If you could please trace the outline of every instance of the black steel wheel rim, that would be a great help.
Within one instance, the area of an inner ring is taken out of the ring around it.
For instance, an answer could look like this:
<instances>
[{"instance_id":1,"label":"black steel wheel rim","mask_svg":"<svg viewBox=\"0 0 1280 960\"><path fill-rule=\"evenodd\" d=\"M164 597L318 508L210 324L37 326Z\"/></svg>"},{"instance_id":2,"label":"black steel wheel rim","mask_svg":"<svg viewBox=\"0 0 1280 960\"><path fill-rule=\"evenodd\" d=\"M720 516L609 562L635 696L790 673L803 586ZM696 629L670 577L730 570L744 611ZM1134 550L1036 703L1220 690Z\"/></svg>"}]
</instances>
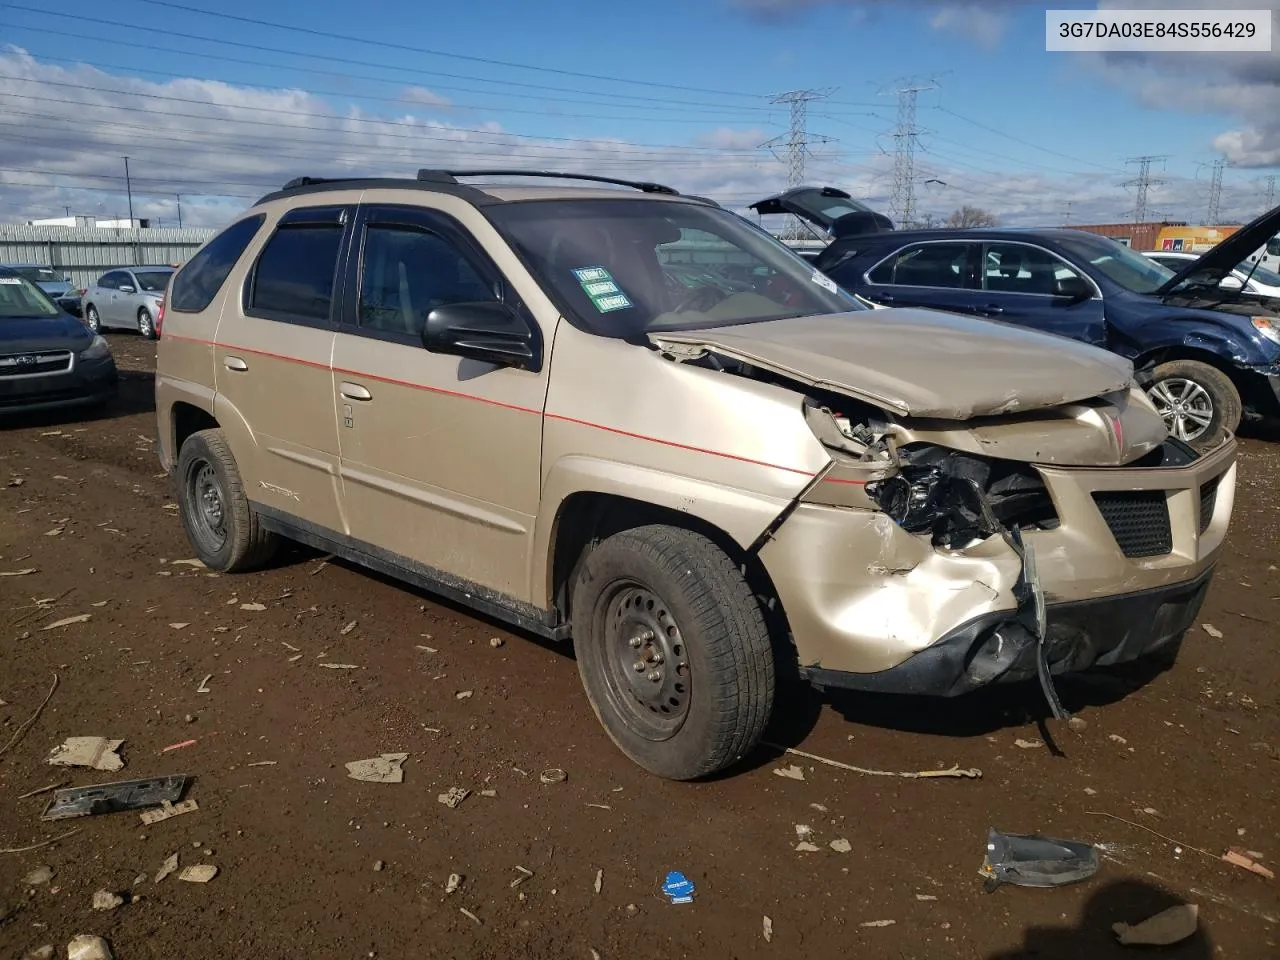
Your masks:
<instances>
[{"instance_id":1,"label":"black steel wheel rim","mask_svg":"<svg viewBox=\"0 0 1280 960\"><path fill-rule=\"evenodd\" d=\"M652 741L667 741L680 730L687 716L691 701L692 687L687 648L679 626L669 607L656 592L638 581L624 580L613 583L604 593L598 605L597 625L602 636L606 690L613 711L633 733Z\"/></svg>"},{"instance_id":2,"label":"black steel wheel rim","mask_svg":"<svg viewBox=\"0 0 1280 960\"><path fill-rule=\"evenodd\" d=\"M215 470L209 462L200 460L192 463L188 471L187 495L189 516L196 535L210 552L217 552L227 543L226 506Z\"/></svg>"}]
</instances>

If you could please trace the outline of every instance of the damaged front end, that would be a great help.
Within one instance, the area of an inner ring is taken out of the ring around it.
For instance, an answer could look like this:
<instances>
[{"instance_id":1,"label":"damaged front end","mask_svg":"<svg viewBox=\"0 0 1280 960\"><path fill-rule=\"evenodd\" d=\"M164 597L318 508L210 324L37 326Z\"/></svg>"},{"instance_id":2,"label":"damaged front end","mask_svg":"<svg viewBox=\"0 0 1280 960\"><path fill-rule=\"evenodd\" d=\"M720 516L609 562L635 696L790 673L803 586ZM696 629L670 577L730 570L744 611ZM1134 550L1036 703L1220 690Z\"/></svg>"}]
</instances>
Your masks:
<instances>
[{"instance_id":1,"label":"damaged front end","mask_svg":"<svg viewBox=\"0 0 1280 960\"><path fill-rule=\"evenodd\" d=\"M805 411L810 427L832 456L831 466L801 495L796 508L759 549L792 627L803 671L814 684L877 691L954 696L988 685L1037 679L1055 717L1068 719L1054 688L1053 676L1129 660L1175 644L1199 611L1229 519L1234 489L1234 439L1204 457L1166 434L1140 391L1132 389L1093 400L1015 416L962 423L916 420L884 414L858 401L810 392Z\"/></svg>"}]
</instances>

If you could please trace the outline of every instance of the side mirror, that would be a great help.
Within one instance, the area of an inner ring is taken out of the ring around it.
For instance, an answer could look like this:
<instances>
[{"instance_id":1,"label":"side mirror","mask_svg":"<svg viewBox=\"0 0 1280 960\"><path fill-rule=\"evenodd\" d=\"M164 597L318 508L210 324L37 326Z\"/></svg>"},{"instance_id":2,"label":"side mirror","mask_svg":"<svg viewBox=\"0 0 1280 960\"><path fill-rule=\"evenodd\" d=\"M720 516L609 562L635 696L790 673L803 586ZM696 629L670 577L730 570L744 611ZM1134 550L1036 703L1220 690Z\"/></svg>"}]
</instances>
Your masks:
<instances>
[{"instance_id":1,"label":"side mirror","mask_svg":"<svg viewBox=\"0 0 1280 960\"><path fill-rule=\"evenodd\" d=\"M129 294L135 293L136 291L134 287L130 285L122 285L118 288L119 292Z\"/></svg>"},{"instance_id":2,"label":"side mirror","mask_svg":"<svg viewBox=\"0 0 1280 960\"><path fill-rule=\"evenodd\" d=\"M500 365L528 369L536 369L536 356L533 333L522 319L508 306L500 302L484 301L449 304L434 309L427 316L422 335L423 346L430 352L460 356Z\"/></svg>"},{"instance_id":3,"label":"side mirror","mask_svg":"<svg viewBox=\"0 0 1280 960\"><path fill-rule=\"evenodd\" d=\"M1219 286L1224 289L1231 290L1242 290L1244 286L1243 280L1232 274L1228 274L1219 282Z\"/></svg>"},{"instance_id":4,"label":"side mirror","mask_svg":"<svg viewBox=\"0 0 1280 960\"><path fill-rule=\"evenodd\" d=\"M1056 285L1056 295L1073 303L1080 302L1092 298L1094 294L1093 286L1084 278L1077 275L1072 275L1058 281Z\"/></svg>"}]
</instances>

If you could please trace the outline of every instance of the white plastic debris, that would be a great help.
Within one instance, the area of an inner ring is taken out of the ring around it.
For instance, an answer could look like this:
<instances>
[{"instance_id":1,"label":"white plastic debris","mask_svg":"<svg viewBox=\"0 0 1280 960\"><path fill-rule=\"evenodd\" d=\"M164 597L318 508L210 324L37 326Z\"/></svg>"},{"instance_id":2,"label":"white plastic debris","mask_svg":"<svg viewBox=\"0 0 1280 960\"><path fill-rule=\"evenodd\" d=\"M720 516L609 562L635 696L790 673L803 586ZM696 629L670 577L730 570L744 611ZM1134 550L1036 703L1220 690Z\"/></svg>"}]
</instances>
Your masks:
<instances>
[{"instance_id":1,"label":"white plastic debris","mask_svg":"<svg viewBox=\"0 0 1280 960\"><path fill-rule=\"evenodd\" d=\"M176 804L166 800L162 802L160 807L140 812L140 818L143 823L149 825L169 819L173 817L198 811L198 803L193 799L188 799Z\"/></svg>"},{"instance_id":2,"label":"white plastic debris","mask_svg":"<svg viewBox=\"0 0 1280 960\"><path fill-rule=\"evenodd\" d=\"M73 737L66 740L52 751L47 762L52 765L63 766L81 766L103 771L114 771L122 769L125 763L116 752L125 740L110 740L100 737Z\"/></svg>"},{"instance_id":3,"label":"white plastic debris","mask_svg":"<svg viewBox=\"0 0 1280 960\"><path fill-rule=\"evenodd\" d=\"M263 603L243 603L239 606L241 610L255 612L261 612L266 610L267 608Z\"/></svg>"},{"instance_id":4,"label":"white plastic debris","mask_svg":"<svg viewBox=\"0 0 1280 960\"><path fill-rule=\"evenodd\" d=\"M498 637L492 637L489 641L490 646L495 649L502 647L504 643L503 639Z\"/></svg>"},{"instance_id":5,"label":"white plastic debris","mask_svg":"<svg viewBox=\"0 0 1280 960\"><path fill-rule=\"evenodd\" d=\"M849 853L852 848L851 842L846 839L840 839L832 840L829 845L832 850L839 853Z\"/></svg>"},{"instance_id":6,"label":"white plastic debris","mask_svg":"<svg viewBox=\"0 0 1280 960\"><path fill-rule=\"evenodd\" d=\"M345 763L349 778L369 782L398 783L403 782L404 776L402 765L409 755L406 753L386 753L379 757Z\"/></svg>"},{"instance_id":7,"label":"white plastic debris","mask_svg":"<svg viewBox=\"0 0 1280 960\"><path fill-rule=\"evenodd\" d=\"M796 852L813 853L819 852L819 848L814 844L808 841L804 841L797 844L795 848Z\"/></svg>"},{"instance_id":8,"label":"white plastic debris","mask_svg":"<svg viewBox=\"0 0 1280 960\"><path fill-rule=\"evenodd\" d=\"M159 883L178 870L179 866L179 854L176 852L165 860L153 878L153 882Z\"/></svg>"},{"instance_id":9,"label":"white plastic debris","mask_svg":"<svg viewBox=\"0 0 1280 960\"><path fill-rule=\"evenodd\" d=\"M51 630L67 626L86 622L91 619L91 615L87 614L81 614L59 620L45 626L42 630Z\"/></svg>"},{"instance_id":10,"label":"white plastic debris","mask_svg":"<svg viewBox=\"0 0 1280 960\"><path fill-rule=\"evenodd\" d=\"M771 918L766 915L763 918L763 936L766 942L771 942L773 934L773 924Z\"/></svg>"},{"instance_id":11,"label":"white plastic debris","mask_svg":"<svg viewBox=\"0 0 1280 960\"><path fill-rule=\"evenodd\" d=\"M1145 945L1160 946L1174 944L1190 937L1196 932L1198 923L1198 907L1194 904L1181 904L1165 910L1135 925L1120 922L1114 923L1112 927L1120 943L1126 945Z\"/></svg>"},{"instance_id":12,"label":"white plastic debris","mask_svg":"<svg viewBox=\"0 0 1280 960\"><path fill-rule=\"evenodd\" d=\"M207 883L217 876L219 870L215 865L207 864L200 864L184 868L178 875L178 880L196 883Z\"/></svg>"},{"instance_id":13,"label":"white plastic debris","mask_svg":"<svg viewBox=\"0 0 1280 960\"><path fill-rule=\"evenodd\" d=\"M453 873L449 877L446 883L445 890L446 894L452 894L458 890L462 884L463 878L461 874Z\"/></svg>"},{"instance_id":14,"label":"white plastic debris","mask_svg":"<svg viewBox=\"0 0 1280 960\"><path fill-rule=\"evenodd\" d=\"M445 805L451 809L455 809L460 804L470 795L470 791L466 789L458 787L451 787L447 792L438 795L438 802Z\"/></svg>"},{"instance_id":15,"label":"white plastic debris","mask_svg":"<svg viewBox=\"0 0 1280 960\"><path fill-rule=\"evenodd\" d=\"M88 935L78 935L72 939L67 948L68 954L68 960L114 960L107 940L100 937Z\"/></svg>"},{"instance_id":16,"label":"white plastic debris","mask_svg":"<svg viewBox=\"0 0 1280 960\"><path fill-rule=\"evenodd\" d=\"M794 765L774 769L773 773L781 777L802 781L806 779L801 767Z\"/></svg>"},{"instance_id":17,"label":"white plastic debris","mask_svg":"<svg viewBox=\"0 0 1280 960\"><path fill-rule=\"evenodd\" d=\"M107 890L103 889L95 892L92 903L93 909L101 911L111 911L116 909L124 904L124 898Z\"/></svg>"},{"instance_id":18,"label":"white plastic debris","mask_svg":"<svg viewBox=\"0 0 1280 960\"><path fill-rule=\"evenodd\" d=\"M1206 623L1202 624L1202 629L1211 637L1215 639L1222 639L1224 635L1221 631L1211 624Z\"/></svg>"}]
</instances>

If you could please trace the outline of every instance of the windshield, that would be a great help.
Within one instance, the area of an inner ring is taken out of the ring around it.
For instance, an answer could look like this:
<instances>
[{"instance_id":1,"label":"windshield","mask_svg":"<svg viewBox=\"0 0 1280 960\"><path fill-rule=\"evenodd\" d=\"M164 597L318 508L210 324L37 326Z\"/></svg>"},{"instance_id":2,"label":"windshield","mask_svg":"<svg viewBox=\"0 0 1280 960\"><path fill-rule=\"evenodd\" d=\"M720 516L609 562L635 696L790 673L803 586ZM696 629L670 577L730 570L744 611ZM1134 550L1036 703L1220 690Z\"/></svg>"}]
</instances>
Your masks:
<instances>
[{"instance_id":1,"label":"windshield","mask_svg":"<svg viewBox=\"0 0 1280 960\"><path fill-rule=\"evenodd\" d=\"M24 277L10 273L1 273L0 278L0 319L35 318L46 318L59 316L60 311L42 290Z\"/></svg>"},{"instance_id":2,"label":"windshield","mask_svg":"<svg viewBox=\"0 0 1280 960\"><path fill-rule=\"evenodd\" d=\"M164 292L173 271L151 271L149 272L135 272L134 275L140 285L140 290L148 292Z\"/></svg>"},{"instance_id":3,"label":"windshield","mask_svg":"<svg viewBox=\"0 0 1280 960\"><path fill-rule=\"evenodd\" d=\"M1088 262L1099 272L1126 290L1142 294L1154 293L1174 276L1174 271L1111 239L1081 232L1080 236L1060 240L1061 246L1078 258Z\"/></svg>"},{"instance_id":4,"label":"windshield","mask_svg":"<svg viewBox=\"0 0 1280 960\"><path fill-rule=\"evenodd\" d=\"M688 203L639 199L616 200L546 200L509 203L485 209L575 324L604 337L629 338L652 332L705 328L866 309L835 283L749 221L723 209Z\"/></svg>"},{"instance_id":5,"label":"windshield","mask_svg":"<svg viewBox=\"0 0 1280 960\"><path fill-rule=\"evenodd\" d=\"M14 272L34 283L62 283L66 282L64 277L47 267L26 267L22 268L16 268Z\"/></svg>"},{"instance_id":6,"label":"windshield","mask_svg":"<svg viewBox=\"0 0 1280 960\"><path fill-rule=\"evenodd\" d=\"M1235 272L1242 280L1247 277L1253 281L1267 286L1280 287L1280 275L1259 265L1247 264L1240 267Z\"/></svg>"}]
</instances>

